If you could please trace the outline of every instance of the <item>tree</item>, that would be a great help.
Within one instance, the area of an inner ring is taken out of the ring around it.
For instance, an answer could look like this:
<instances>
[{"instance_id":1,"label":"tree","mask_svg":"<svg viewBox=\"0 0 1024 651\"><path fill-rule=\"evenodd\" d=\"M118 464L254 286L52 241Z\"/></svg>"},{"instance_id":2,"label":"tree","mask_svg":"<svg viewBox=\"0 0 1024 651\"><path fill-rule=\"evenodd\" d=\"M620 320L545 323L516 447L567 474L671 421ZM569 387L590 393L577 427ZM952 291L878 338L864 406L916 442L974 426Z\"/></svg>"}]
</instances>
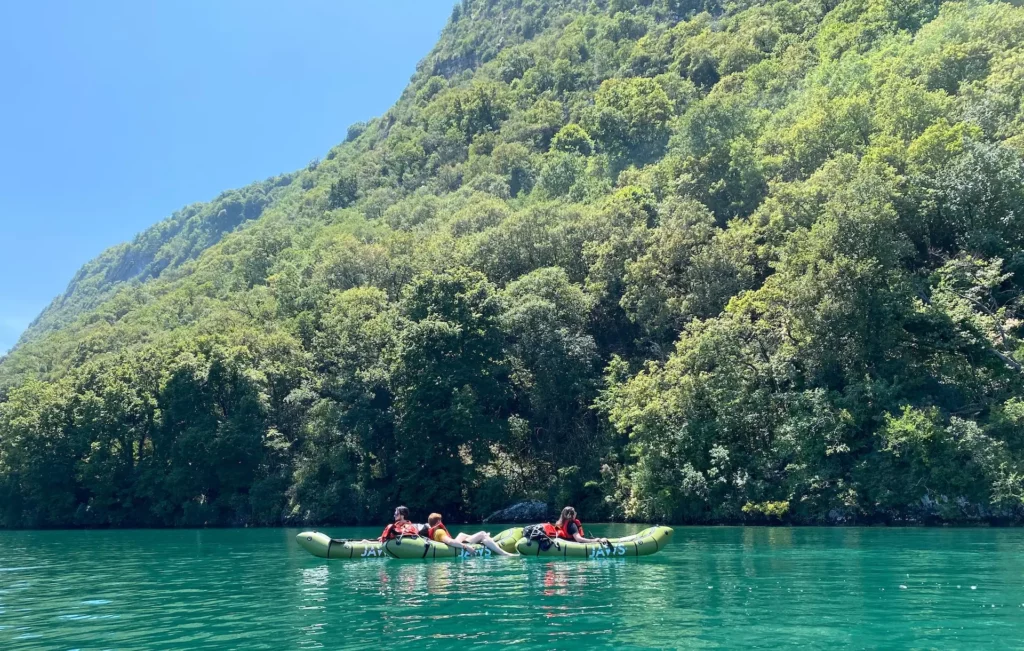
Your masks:
<instances>
[{"instance_id":1,"label":"tree","mask_svg":"<svg viewBox=\"0 0 1024 651\"><path fill-rule=\"evenodd\" d=\"M358 194L358 181L354 175L344 174L331 185L328 201L330 207L335 209L340 208L346 208L352 205L357 200Z\"/></svg>"},{"instance_id":2,"label":"tree","mask_svg":"<svg viewBox=\"0 0 1024 651\"><path fill-rule=\"evenodd\" d=\"M448 513L460 513L464 508L464 496L490 455L490 445L501 439L507 420L507 370L499 321L502 306L492 287L482 275L462 268L446 272L423 275L414 280L403 297L401 310L405 323L394 353L392 376L397 430L396 476L400 498L412 508L430 508Z\"/></svg>"},{"instance_id":3,"label":"tree","mask_svg":"<svg viewBox=\"0 0 1024 651\"><path fill-rule=\"evenodd\" d=\"M645 78L610 79L603 82L595 95L595 113L591 130L597 137L602 146L619 162L620 168L630 164L642 165L652 161L663 153L669 138L669 121L672 116L672 103L662 87L653 80Z\"/></svg>"}]
</instances>

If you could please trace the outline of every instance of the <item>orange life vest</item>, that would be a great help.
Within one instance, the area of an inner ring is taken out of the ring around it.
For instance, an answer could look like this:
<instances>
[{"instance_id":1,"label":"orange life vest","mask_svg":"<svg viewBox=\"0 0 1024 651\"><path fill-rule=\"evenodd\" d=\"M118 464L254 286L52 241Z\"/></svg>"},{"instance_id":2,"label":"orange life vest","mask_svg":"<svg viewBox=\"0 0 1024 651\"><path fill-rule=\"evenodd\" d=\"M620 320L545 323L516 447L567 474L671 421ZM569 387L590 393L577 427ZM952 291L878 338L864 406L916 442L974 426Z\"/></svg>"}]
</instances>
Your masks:
<instances>
[{"instance_id":1,"label":"orange life vest","mask_svg":"<svg viewBox=\"0 0 1024 651\"><path fill-rule=\"evenodd\" d=\"M441 521L437 525L428 528L427 533L427 538L430 540L435 540L434 535L438 529L443 530L446 534L450 536L450 534L445 526Z\"/></svg>"},{"instance_id":2,"label":"orange life vest","mask_svg":"<svg viewBox=\"0 0 1024 651\"><path fill-rule=\"evenodd\" d=\"M570 535L568 531L568 521L559 528L557 528L556 533L557 537L566 540L574 540L573 536ZM580 536L585 536L581 522L577 519L573 521L577 528Z\"/></svg>"},{"instance_id":3,"label":"orange life vest","mask_svg":"<svg viewBox=\"0 0 1024 651\"><path fill-rule=\"evenodd\" d=\"M393 523L386 526L381 536L378 540L383 543L400 535L409 535L411 536L418 535L418 529L415 524L408 521L404 521L401 523Z\"/></svg>"}]
</instances>

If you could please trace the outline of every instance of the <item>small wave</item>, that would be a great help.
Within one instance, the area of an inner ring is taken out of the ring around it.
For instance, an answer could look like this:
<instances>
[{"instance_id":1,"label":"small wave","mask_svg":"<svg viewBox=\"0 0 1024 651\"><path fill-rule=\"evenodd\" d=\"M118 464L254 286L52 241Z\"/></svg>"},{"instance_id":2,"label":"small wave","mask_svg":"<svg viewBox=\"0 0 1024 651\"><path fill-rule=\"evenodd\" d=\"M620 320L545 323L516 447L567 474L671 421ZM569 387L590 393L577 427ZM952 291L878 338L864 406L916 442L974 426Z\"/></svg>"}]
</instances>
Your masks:
<instances>
[{"instance_id":1,"label":"small wave","mask_svg":"<svg viewBox=\"0 0 1024 651\"><path fill-rule=\"evenodd\" d=\"M102 620L117 619L121 616L112 614L104 615L74 614L65 614L57 617L57 619L68 621L97 620Z\"/></svg>"},{"instance_id":2,"label":"small wave","mask_svg":"<svg viewBox=\"0 0 1024 651\"><path fill-rule=\"evenodd\" d=\"M113 602L109 600L99 599L96 600L88 600L80 602L84 605L107 605Z\"/></svg>"}]
</instances>

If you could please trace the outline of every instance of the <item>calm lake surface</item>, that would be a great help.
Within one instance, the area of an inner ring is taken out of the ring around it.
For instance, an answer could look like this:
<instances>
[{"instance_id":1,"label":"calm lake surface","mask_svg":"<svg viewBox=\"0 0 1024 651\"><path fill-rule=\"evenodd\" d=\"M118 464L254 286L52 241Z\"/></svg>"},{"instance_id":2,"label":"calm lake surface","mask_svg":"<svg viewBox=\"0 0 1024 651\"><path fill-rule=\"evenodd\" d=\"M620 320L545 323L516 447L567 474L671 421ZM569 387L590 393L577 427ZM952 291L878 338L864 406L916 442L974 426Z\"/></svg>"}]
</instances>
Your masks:
<instances>
[{"instance_id":1,"label":"calm lake surface","mask_svg":"<svg viewBox=\"0 0 1024 651\"><path fill-rule=\"evenodd\" d=\"M528 648L772 648L801 646L820 648L1024 648L1024 529L890 529L678 528L673 543L653 557L547 562L537 558L406 561L383 559L323 561L295 545L296 530L243 530L0 532L0 649L338 649L415 643L418 648L482 647L518 643ZM636 527L596 525L587 529L599 535L624 535ZM374 536L380 529L328 529L336 537Z\"/></svg>"}]
</instances>

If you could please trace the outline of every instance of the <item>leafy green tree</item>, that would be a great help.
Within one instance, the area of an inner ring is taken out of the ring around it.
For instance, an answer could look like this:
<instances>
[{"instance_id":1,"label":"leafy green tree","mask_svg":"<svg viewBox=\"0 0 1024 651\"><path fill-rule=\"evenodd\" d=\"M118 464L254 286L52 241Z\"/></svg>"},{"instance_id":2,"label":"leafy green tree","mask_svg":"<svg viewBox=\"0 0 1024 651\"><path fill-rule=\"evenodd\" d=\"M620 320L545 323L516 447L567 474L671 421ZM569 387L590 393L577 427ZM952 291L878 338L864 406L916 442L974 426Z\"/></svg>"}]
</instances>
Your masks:
<instances>
[{"instance_id":1,"label":"leafy green tree","mask_svg":"<svg viewBox=\"0 0 1024 651\"><path fill-rule=\"evenodd\" d=\"M478 134L498 130L501 124L507 117L511 108L507 90L501 84L480 81L465 89L452 89L439 94L426 109L430 127L442 133L454 128L468 141Z\"/></svg>"},{"instance_id":2,"label":"leafy green tree","mask_svg":"<svg viewBox=\"0 0 1024 651\"><path fill-rule=\"evenodd\" d=\"M243 520L248 506L238 500L253 484L263 450L263 440L267 430L265 413L255 385L236 363L216 352L181 358L163 385L158 399L163 421L153 437L156 462L165 467L166 502L155 507L168 523L197 525L231 518L237 514Z\"/></svg>"},{"instance_id":3,"label":"leafy green tree","mask_svg":"<svg viewBox=\"0 0 1024 651\"><path fill-rule=\"evenodd\" d=\"M401 499L412 507L455 513L462 512L465 493L489 458L491 444L501 439L507 420L508 392L507 387L508 369L503 356L503 339L500 326L501 304L492 287L481 274L462 269L420 276L412 282L402 300L403 329L396 347L392 377L395 405L397 451L395 476Z\"/></svg>"},{"instance_id":4,"label":"leafy green tree","mask_svg":"<svg viewBox=\"0 0 1024 651\"><path fill-rule=\"evenodd\" d=\"M520 415L526 418L531 428L531 458L546 460L557 467L575 465L587 460L594 460L593 447L601 440L578 424L588 421L587 412L596 390L596 344L587 331L591 300L578 285L572 284L564 270L556 266L536 270L510 283L504 292L506 306L502 321L512 365L512 382L520 391Z\"/></svg>"},{"instance_id":5,"label":"leafy green tree","mask_svg":"<svg viewBox=\"0 0 1024 651\"><path fill-rule=\"evenodd\" d=\"M584 156L588 156L593 152L594 144L588 133L579 124L569 124L562 128L553 138L551 144L551 149L571 153L576 153Z\"/></svg>"},{"instance_id":6,"label":"leafy green tree","mask_svg":"<svg viewBox=\"0 0 1024 651\"><path fill-rule=\"evenodd\" d=\"M346 208L352 205L358 199L358 179L353 175L346 174L342 176L331 185L328 201L330 208Z\"/></svg>"},{"instance_id":7,"label":"leafy green tree","mask_svg":"<svg viewBox=\"0 0 1024 651\"><path fill-rule=\"evenodd\" d=\"M3 474L2 489L4 496L2 512L6 526L53 526L71 522L76 506L75 462L84 444L74 426L72 396L68 383L52 384L30 381L9 393L0 408L0 468Z\"/></svg>"},{"instance_id":8,"label":"leafy green tree","mask_svg":"<svg viewBox=\"0 0 1024 651\"><path fill-rule=\"evenodd\" d=\"M609 79L602 83L595 96L595 111L593 132L603 147L623 166L631 163L641 165L651 161L662 155L668 143L670 133L669 126L673 105L663 88L654 80L643 78Z\"/></svg>"}]
</instances>

